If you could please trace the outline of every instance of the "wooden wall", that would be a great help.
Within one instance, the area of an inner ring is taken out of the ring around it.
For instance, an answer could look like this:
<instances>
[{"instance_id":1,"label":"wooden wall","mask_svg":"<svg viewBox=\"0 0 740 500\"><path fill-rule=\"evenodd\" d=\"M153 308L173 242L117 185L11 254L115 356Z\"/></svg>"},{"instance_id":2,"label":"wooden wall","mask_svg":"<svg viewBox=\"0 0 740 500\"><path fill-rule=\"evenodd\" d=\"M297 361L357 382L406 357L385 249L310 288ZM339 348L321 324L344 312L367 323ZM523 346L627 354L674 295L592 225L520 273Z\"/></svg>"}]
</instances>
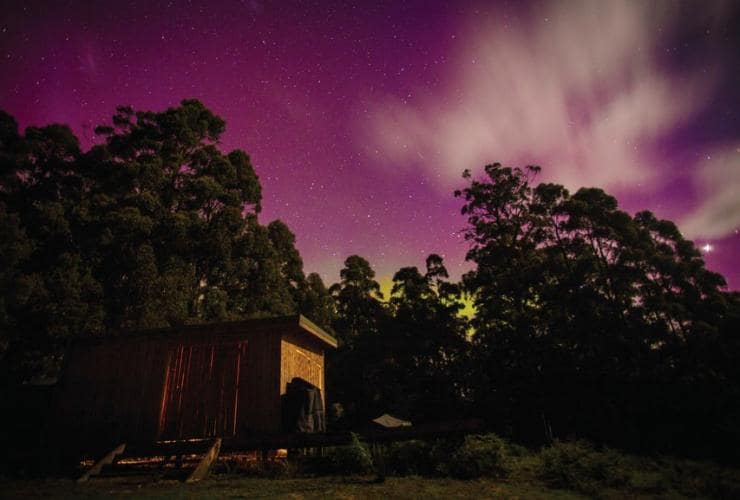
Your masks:
<instances>
[{"instance_id":1,"label":"wooden wall","mask_svg":"<svg viewBox=\"0 0 740 500\"><path fill-rule=\"evenodd\" d=\"M237 435L249 435L266 432L276 433L280 431L281 424L279 383L280 371L280 330L269 329L255 333L248 337L250 345L242 367L240 382L238 409L238 422Z\"/></svg>"},{"instance_id":2,"label":"wooden wall","mask_svg":"<svg viewBox=\"0 0 740 500\"><path fill-rule=\"evenodd\" d=\"M228 437L281 432L281 395L285 393L287 383L295 377L300 377L319 387L324 397L324 367L323 344L293 324L246 328L242 326L189 328L186 333L174 332L149 336L123 337L74 344L68 352L56 399L58 429L69 441L74 440L82 449L91 450L124 442L133 443L152 443L158 440L174 440L215 436Z\"/></svg>"},{"instance_id":3,"label":"wooden wall","mask_svg":"<svg viewBox=\"0 0 740 500\"><path fill-rule=\"evenodd\" d=\"M149 441L156 438L158 417L166 364L166 351L160 342L144 338L135 343L114 339L96 343L79 343L68 351L65 361L65 368L56 396L57 436L63 440L72 441L77 449L96 449L121 439L134 437L138 440Z\"/></svg>"},{"instance_id":4,"label":"wooden wall","mask_svg":"<svg viewBox=\"0 0 740 500\"><path fill-rule=\"evenodd\" d=\"M242 338L230 340L217 341L170 343L167 348L167 364L160 405L158 427L158 439L163 440L172 440L235 435L237 428L237 417L240 376L244 358L248 351L250 342Z\"/></svg>"},{"instance_id":5,"label":"wooden wall","mask_svg":"<svg viewBox=\"0 0 740 500\"><path fill-rule=\"evenodd\" d=\"M281 348L280 395L285 394L289 382L295 377L304 379L320 389L324 405L326 400L325 394L324 349L319 343L307 336L294 331L289 331L282 334Z\"/></svg>"}]
</instances>

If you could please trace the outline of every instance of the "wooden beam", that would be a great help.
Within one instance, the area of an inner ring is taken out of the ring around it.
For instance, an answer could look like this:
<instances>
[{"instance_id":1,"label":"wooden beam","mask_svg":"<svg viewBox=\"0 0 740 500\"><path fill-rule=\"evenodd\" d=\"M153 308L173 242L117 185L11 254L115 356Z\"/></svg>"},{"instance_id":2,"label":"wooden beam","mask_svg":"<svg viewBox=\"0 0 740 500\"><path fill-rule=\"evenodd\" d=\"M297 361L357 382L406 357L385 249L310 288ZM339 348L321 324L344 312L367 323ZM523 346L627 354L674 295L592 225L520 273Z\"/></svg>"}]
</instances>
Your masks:
<instances>
[{"instance_id":1,"label":"wooden beam","mask_svg":"<svg viewBox=\"0 0 740 500\"><path fill-rule=\"evenodd\" d=\"M78 483L86 482L91 476L95 476L99 474L104 466L112 463L116 457L124 452L126 447L126 443L121 443L93 465L89 470L84 473L81 477L77 479Z\"/></svg>"},{"instance_id":2,"label":"wooden beam","mask_svg":"<svg viewBox=\"0 0 740 500\"><path fill-rule=\"evenodd\" d=\"M241 451L267 449L292 448L302 448L336 446L348 444L351 440L351 434L348 430L343 432L306 434L302 433L279 435L269 435L231 438L224 441L224 449L228 451ZM451 435L462 435L481 432L485 431L485 425L480 419L466 420L434 423L394 428L384 428L361 430L357 432L361 440L372 442L380 442L399 441L412 439L440 437Z\"/></svg>"},{"instance_id":3,"label":"wooden beam","mask_svg":"<svg viewBox=\"0 0 740 500\"><path fill-rule=\"evenodd\" d=\"M129 456L170 456L198 454L204 453L212 446L214 437L205 439L189 440L159 442L151 442L129 443L127 447Z\"/></svg>"},{"instance_id":4,"label":"wooden beam","mask_svg":"<svg viewBox=\"0 0 740 500\"><path fill-rule=\"evenodd\" d=\"M204 479L207 475L213 463L216 459L219 453L221 446L222 438L216 438L213 443L196 468L185 481L187 483L192 483Z\"/></svg>"}]
</instances>

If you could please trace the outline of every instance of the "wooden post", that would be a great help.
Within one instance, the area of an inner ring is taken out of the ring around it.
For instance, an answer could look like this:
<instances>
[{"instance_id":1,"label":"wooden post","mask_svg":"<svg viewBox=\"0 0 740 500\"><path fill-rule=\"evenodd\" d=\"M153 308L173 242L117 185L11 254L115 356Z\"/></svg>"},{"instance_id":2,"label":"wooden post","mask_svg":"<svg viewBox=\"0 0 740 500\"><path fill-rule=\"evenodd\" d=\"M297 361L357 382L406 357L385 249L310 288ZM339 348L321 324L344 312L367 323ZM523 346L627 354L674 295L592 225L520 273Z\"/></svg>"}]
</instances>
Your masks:
<instances>
[{"instance_id":1,"label":"wooden post","mask_svg":"<svg viewBox=\"0 0 740 500\"><path fill-rule=\"evenodd\" d=\"M206 477L213 463L218 456L222 442L221 438L216 438L213 443L196 468L185 481L186 483L190 483L198 481Z\"/></svg>"},{"instance_id":2,"label":"wooden post","mask_svg":"<svg viewBox=\"0 0 740 500\"><path fill-rule=\"evenodd\" d=\"M125 450L127 444L123 443L112 450L97 462L86 472L79 478L77 480L78 483L86 482L91 476L95 476L99 474L104 466L112 463L118 455L122 454Z\"/></svg>"}]
</instances>

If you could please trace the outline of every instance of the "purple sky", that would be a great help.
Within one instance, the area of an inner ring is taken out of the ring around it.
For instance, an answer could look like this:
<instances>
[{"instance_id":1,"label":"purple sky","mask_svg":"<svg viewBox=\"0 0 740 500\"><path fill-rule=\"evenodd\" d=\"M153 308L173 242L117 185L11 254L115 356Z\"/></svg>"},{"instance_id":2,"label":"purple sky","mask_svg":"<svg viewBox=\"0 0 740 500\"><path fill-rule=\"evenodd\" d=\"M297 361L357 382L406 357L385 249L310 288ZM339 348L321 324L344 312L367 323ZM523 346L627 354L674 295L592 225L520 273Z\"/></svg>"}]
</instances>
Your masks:
<instances>
[{"instance_id":1,"label":"purple sky","mask_svg":"<svg viewBox=\"0 0 740 500\"><path fill-rule=\"evenodd\" d=\"M147 2L9 2L0 6L0 107L17 117L21 126L67 122L89 147L94 126L108 121L117 104L130 104L139 109L161 110L186 98L197 97L227 121L223 149L242 148L250 154L264 189L262 223L280 217L294 230L307 272L319 271L328 284L337 280L342 261L353 252L367 257L385 283L400 266L421 265L430 252L442 253L455 278L465 269L465 245L457 232L465 225L452 191L461 185L460 173L497 160L511 164L537 163L543 167L543 179L562 183L571 189L594 184L617 196L623 209L633 212L644 208L677 222L685 235L712 249L705 255L709 267L724 274L731 288L740 289L740 40L738 7L730 3L627 2L475 3L408 1L351 3L339 2Z\"/></svg>"}]
</instances>

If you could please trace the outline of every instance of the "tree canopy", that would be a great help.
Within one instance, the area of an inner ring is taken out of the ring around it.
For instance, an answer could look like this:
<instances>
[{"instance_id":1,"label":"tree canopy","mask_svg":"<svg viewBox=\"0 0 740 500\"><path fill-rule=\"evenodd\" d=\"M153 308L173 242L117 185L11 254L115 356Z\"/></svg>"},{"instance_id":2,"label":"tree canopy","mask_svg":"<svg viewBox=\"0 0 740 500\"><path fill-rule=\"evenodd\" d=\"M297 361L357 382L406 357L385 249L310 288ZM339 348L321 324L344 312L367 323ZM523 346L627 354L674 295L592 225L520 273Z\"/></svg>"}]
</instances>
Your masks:
<instances>
[{"instance_id":1,"label":"tree canopy","mask_svg":"<svg viewBox=\"0 0 740 500\"><path fill-rule=\"evenodd\" d=\"M68 338L75 335L100 335L113 331L298 312L299 307L326 309L325 298L316 279L306 282L294 236L285 224L276 220L264 227L258 221L262 188L247 154L239 149L223 154L217 145L226 123L196 100L189 100L162 112L135 111L130 107L118 107L110 124L95 128L103 141L83 153L75 136L67 126L30 127L21 135L13 117L0 113L0 224L4 236L0 245L2 257L0 315L2 366L9 380L22 380L34 375L53 375L58 367L61 349ZM320 298L305 298L308 293L319 294Z\"/></svg>"},{"instance_id":2,"label":"tree canopy","mask_svg":"<svg viewBox=\"0 0 740 500\"><path fill-rule=\"evenodd\" d=\"M510 168L495 164L485 167L485 176L478 180L465 173L471 185L455 194L465 201L462 212L469 221L464 235L471 245L467 257L477 266L463 277L464 286L475 298L473 361L478 382L473 384L474 400L493 422L526 440L578 435L629 446L702 448L717 445L701 442L675 444L677 438L694 441L699 427L711 433L728 424L727 415L717 410L719 400L736 412L737 382L735 369L725 370L731 357L737 355L737 332L728 327L738 313L737 295L723 291L724 278L707 270L694 243L684 239L674 224L643 211L632 216L618 209L616 200L598 188L582 188L572 195L562 186L551 184L532 185L539 167Z\"/></svg>"}]
</instances>

